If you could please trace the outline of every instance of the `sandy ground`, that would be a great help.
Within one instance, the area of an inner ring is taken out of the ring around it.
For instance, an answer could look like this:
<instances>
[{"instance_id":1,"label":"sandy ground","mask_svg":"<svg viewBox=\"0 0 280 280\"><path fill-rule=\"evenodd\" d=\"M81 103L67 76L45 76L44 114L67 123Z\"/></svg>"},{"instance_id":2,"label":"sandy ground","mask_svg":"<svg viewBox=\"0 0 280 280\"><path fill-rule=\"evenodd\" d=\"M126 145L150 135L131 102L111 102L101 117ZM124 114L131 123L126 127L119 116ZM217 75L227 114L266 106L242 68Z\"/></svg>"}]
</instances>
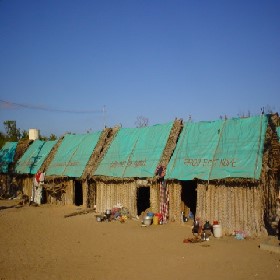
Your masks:
<instances>
[{"instance_id":1,"label":"sandy ground","mask_svg":"<svg viewBox=\"0 0 280 280\"><path fill-rule=\"evenodd\" d=\"M233 236L217 238L211 237L209 241L192 244L183 242L184 238L192 237L191 228L191 222L183 224L152 225L148 227L141 227L141 221L129 220L122 224L118 221L110 222L96 222L95 213L74 216L66 218L63 216L81 209L74 206L56 206L44 205L37 207L28 206L20 207L15 207L18 201L0 200L0 279L89 279L93 280L120 279L162 279L220 279L271 279L280 280L280 254L260 249L259 245L263 240L259 239L237 240ZM277 237L274 241L278 244Z\"/></svg>"}]
</instances>

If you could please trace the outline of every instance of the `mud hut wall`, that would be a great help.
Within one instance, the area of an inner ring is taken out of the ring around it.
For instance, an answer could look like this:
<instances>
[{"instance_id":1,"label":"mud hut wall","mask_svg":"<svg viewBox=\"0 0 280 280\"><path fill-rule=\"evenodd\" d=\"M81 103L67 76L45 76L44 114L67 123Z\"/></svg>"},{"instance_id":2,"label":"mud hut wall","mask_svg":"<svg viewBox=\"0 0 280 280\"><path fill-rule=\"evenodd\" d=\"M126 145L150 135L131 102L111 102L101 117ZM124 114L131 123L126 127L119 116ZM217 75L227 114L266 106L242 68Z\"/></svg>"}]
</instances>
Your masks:
<instances>
[{"instance_id":1,"label":"mud hut wall","mask_svg":"<svg viewBox=\"0 0 280 280\"><path fill-rule=\"evenodd\" d=\"M210 185L204 184L198 184L197 189L197 200L196 217L199 217L204 223L207 219L212 223L215 219L222 225L223 233L227 235L233 234L235 230L240 230L244 231L251 236L260 236L267 235L263 219L264 214L262 196L262 189L258 186L231 186L208 184Z\"/></svg>"},{"instance_id":2,"label":"mud hut wall","mask_svg":"<svg viewBox=\"0 0 280 280\"><path fill-rule=\"evenodd\" d=\"M182 187L180 183L178 182L170 182L168 183L169 203L169 220L177 222L180 222L181 220L181 195Z\"/></svg>"},{"instance_id":3,"label":"mud hut wall","mask_svg":"<svg viewBox=\"0 0 280 280\"><path fill-rule=\"evenodd\" d=\"M118 204L120 204L124 207L128 208L129 212L133 215L137 215L136 195L137 185L133 182L114 183L112 182L108 183L102 182L97 182L96 187L97 194L96 195L96 212L103 212L107 209L110 209Z\"/></svg>"}]
</instances>

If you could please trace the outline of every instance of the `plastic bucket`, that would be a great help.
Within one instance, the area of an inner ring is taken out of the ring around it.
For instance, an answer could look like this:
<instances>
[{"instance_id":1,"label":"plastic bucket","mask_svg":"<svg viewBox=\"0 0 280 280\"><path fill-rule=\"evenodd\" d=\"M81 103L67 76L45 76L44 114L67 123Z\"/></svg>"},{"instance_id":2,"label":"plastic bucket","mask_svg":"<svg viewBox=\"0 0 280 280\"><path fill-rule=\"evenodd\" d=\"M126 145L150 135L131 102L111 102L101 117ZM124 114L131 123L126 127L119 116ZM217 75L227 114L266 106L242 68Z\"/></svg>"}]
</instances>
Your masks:
<instances>
[{"instance_id":1,"label":"plastic bucket","mask_svg":"<svg viewBox=\"0 0 280 280\"><path fill-rule=\"evenodd\" d=\"M220 225L213 225L213 233L214 237L218 238L222 236L222 226Z\"/></svg>"},{"instance_id":2,"label":"plastic bucket","mask_svg":"<svg viewBox=\"0 0 280 280\"><path fill-rule=\"evenodd\" d=\"M153 225L158 225L159 223L159 217L156 215L154 215L153 218Z\"/></svg>"}]
</instances>

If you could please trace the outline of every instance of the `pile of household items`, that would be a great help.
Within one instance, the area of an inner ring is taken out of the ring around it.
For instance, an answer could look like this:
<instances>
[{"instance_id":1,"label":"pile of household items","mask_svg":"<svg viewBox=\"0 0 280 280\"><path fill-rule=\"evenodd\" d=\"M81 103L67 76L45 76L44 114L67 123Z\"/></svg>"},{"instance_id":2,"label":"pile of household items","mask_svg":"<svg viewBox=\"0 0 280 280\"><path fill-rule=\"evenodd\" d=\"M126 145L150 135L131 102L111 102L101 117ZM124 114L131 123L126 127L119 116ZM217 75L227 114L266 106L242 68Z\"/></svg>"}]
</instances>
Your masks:
<instances>
[{"instance_id":1,"label":"pile of household items","mask_svg":"<svg viewBox=\"0 0 280 280\"><path fill-rule=\"evenodd\" d=\"M119 221L122 223L123 223L129 218L131 218L129 211L126 207L118 206L117 206L110 209L106 209L106 211L101 213L98 215L96 215L96 221L99 222L105 221L106 222L115 221Z\"/></svg>"},{"instance_id":2,"label":"pile of household items","mask_svg":"<svg viewBox=\"0 0 280 280\"><path fill-rule=\"evenodd\" d=\"M161 213L158 213L148 212L143 215L142 224L142 226L149 226L153 224L154 225L162 225L163 223L163 217Z\"/></svg>"},{"instance_id":3,"label":"pile of household items","mask_svg":"<svg viewBox=\"0 0 280 280\"><path fill-rule=\"evenodd\" d=\"M192 230L192 232L194 236L193 238L188 238L183 240L184 243L196 243L205 241L209 241L211 235L213 234L214 237L218 238L222 236L222 228L218 221L213 221L213 225L208 221L206 221L203 225L203 222L198 218L196 218L193 223Z\"/></svg>"}]
</instances>

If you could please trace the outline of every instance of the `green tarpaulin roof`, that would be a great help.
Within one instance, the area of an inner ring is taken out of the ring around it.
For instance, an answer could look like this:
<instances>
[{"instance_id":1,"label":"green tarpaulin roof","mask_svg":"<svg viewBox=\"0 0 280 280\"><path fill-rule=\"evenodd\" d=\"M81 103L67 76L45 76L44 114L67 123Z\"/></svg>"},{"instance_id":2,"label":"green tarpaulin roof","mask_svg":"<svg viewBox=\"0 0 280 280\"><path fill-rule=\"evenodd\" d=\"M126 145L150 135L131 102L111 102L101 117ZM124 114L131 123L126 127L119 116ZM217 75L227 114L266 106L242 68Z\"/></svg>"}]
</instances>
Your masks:
<instances>
[{"instance_id":1,"label":"green tarpaulin roof","mask_svg":"<svg viewBox=\"0 0 280 280\"><path fill-rule=\"evenodd\" d=\"M15 168L16 173L21 174L36 174L45 160L49 154L51 150L56 143L58 141L47 141L47 142L39 140L35 140L29 147L23 155L19 160L16 165L16 170Z\"/></svg>"},{"instance_id":2,"label":"green tarpaulin roof","mask_svg":"<svg viewBox=\"0 0 280 280\"><path fill-rule=\"evenodd\" d=\"M280 142L280 127L278 127L276 128L279 142Z\"/></svg>"},{"instance_id":3,"label":"green tarpaulin roof","mask_svg":"<svg viewBox=\"0 0 280 280\"><path fill-rule=\"evenodd\" d=\"M8 173L8 170L9 164L13 162L13 160L18 142L6 142L0 151L0 172L3 173Z\"/></svg>"},{"instance_id":4,"label":"green tarpaulin roof","mask_svg":"<svg viewBox=\"0 0 280 280\"><path fill-rule=\"evenodd\" d=\"M165 179L192 180L195 178L206 180L228 178L252 178L259 179L261 171L264 141L267 127L268 119L266 115L256 116L257 117L222 120L211 122L185 123L182 133L180 135L176 148L167 168Z\"/></svg>"},{"instance_id":5,"label":"green tarpaulin roof","mask_svg":"<svg viewBox=\"0 0 280 280\"><path fill-rule=\"evenodd\" d=\"M103 159L94 174L95 175L102 175L112 177L122 178L137 177L141 178L149 177L153 177L156 168L160 160L168 139L173 123L168 123L166 124L156 125L148 127L136 128L123 128L119 130Z\"/></svg>"},{"instance_id":6,"label":"green tarpaulin roof","mask_svg":"<svg viewBox=\"0 0 280 280\"><path fill-rule=\"evenodd\" d=\"M57 151L54 158L47 169L46 174L48 176L66 176L78 178L82 176L84 170L93 152L101 134L101 132L96 132L87 134L79 135L73 135L67 134L64 138Z\"/></svg>"}]
</instances>

